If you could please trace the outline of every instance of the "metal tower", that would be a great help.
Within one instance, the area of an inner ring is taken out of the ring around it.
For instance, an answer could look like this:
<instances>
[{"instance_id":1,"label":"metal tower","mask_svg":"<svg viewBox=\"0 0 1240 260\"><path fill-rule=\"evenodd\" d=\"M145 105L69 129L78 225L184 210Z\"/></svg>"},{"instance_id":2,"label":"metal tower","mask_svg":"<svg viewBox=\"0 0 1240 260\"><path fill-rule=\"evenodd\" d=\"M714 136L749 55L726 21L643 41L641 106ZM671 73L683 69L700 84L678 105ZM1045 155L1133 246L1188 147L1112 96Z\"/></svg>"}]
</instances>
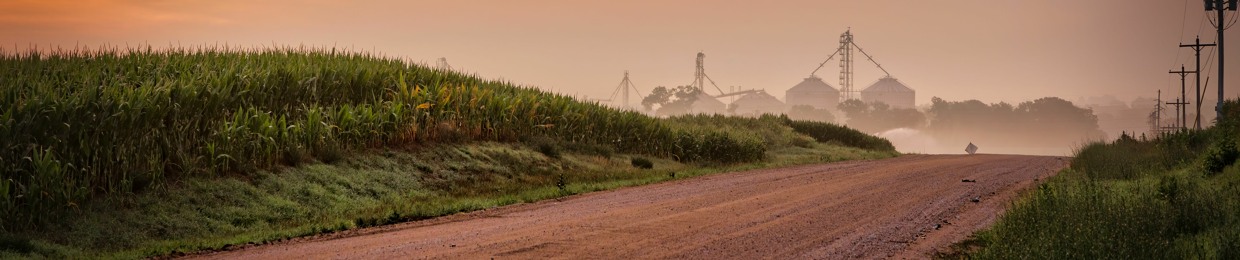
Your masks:
<instances>
[{"instance_id":1,"label":"metal tower","mask_svg":"<svg viewBox=\"0 0 1240 260\"><path fill-rule=\"evenodd\" d=\"M693 87L700 91L704 91L704 80L705 76L704 67L704 59L705 55L701 51L697 55L696 62L695 79L693 85Z\"/></svg>"},{"instance_id":2,"label":"metal tower","mask_svg":"<svg viewBox=\"0 0 1240 260\"><path fill-rule=\"evenodd\" d=\"M637 93L639 97L643 95L640 92L630 80L629 77L629 72L626 70L624 74L624 77L620 83L615 89L609 98L605 100L598 100L601 101L610 102L614 100L618 93L621 95L621 102L623 102L620 107L626 109L631 108L630 97L630 90Z\"/></svg>"},{"instance_id":3,"label":"metal tower","mask_svg":"<svg viewBox=\"0 0 1240 260\"><path fill-rule=\"evenodd\" d=\"M841 100L847 100L854 99L853 76L853 54L852 49L853 45L853 36L848 29L847 31L840 35L840 43L839 52L841 56L840 65L840 72Z\"/></svg>"},{"instance_id":4,"label":"metal tower","mask_svg":"<svg viewBox=\"0 0 1240 260\"><path fill-rule=\"evenodd\" d=\"M705 72L704 67L704 63L705 53L699 52L696 59L696 68L695 70L694 81L689 85L705 94L704 86L708 80L720 94L725 94L709 76Z\"/></svg>"},{"instance_id":5,"label":"metal tower","mask_svg":"<svg viewBox=\"0 0 1240 260\"><path fill-rule=\"evenodd\" d=\"M854 70L853 62L854 56L853 51L854 49L864 55L872 63L888 77L890 77L890 73L885 69L858 45L854 41L850 29L840 35L840 46L810 74L812 76L838 55L840 56L840 82L841 102L859 98L855 95L860 91L854 88L854 82L853 78Z\"/></svg>"}]
</instances>

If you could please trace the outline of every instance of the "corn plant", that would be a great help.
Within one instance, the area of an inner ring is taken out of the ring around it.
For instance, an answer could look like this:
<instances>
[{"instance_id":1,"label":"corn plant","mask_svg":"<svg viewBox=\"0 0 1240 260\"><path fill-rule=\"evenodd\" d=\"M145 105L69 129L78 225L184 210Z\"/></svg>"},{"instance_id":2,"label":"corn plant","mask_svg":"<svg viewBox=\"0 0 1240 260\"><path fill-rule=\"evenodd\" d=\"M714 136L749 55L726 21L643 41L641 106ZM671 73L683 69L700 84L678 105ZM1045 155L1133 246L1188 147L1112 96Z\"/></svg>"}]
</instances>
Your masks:
<instances>
[{"instance_id":1,"label":"corn plant","mask_svg":"<svg viewBox=\"0 0 1240 260\"><path fill-rule=\"evenodd\" d=\"M410 62L347 50L300 48L247 49L231 47L203 47L191 49L111 48L0 53L0 137L0 197L1 229L38 227L43 219L70 212L93 197L136 192L158 187L177 178L238 176L281 165L313 160L329 161L341 152L431 142L471 140L513 142L539 135L566 141L609 145L617 151L675 158L684 161L743 162L761 159L767 146L760 136L669 123L634 112L618 110L529 87L448 71L436 70Z\"/></svg>"}]
</instances>

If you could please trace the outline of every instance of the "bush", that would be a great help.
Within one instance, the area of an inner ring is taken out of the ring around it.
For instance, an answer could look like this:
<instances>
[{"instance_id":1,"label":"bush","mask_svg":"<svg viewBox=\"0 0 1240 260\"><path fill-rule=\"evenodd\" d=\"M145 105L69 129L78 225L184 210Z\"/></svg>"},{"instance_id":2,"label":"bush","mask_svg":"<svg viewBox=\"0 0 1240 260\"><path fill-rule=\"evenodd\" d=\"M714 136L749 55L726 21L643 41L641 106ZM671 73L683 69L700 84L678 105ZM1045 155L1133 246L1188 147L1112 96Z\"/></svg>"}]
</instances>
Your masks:
<instances>
[{"instance_id":1,"label":"bush","mask_svg":"<svg viewBox=\"0 0 1240 260\"><path fill-rule=\"evenodd\" d=\"M653 162L650 160L646 158L642 157L634 157L631 159L631 163L634 167L644 169L652 169L653 167Z\"/></svg>"},{"instance_id":2,"label":"bush","mask_svg":"<svg viewBox=\"0 0 1240 260\"><path fill-rule=\"evenodd\" d=\"M1216 142L1202 157L1200 165L1203 171L1209 174L1215 174L1220 172L1227 166L1231 165L1237 161L1237 157L1240 156L1240 151L1238 151L1235 141L1230 138L1224 138Z\"/></svg>"}]
</instances>

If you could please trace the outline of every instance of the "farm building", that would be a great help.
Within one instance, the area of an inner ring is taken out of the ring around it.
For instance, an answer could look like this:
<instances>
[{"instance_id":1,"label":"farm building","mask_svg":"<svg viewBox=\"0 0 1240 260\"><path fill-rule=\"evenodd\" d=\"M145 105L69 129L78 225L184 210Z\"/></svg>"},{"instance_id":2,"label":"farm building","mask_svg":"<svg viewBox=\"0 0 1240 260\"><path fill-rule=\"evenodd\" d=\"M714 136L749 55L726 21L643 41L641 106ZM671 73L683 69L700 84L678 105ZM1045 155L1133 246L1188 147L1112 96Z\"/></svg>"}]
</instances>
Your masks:
<instances>
[{"instance_id":1,"label":"farm building","mask_svg":"<svg viewBox=\"0 0 1240 260\"><path fill-rule=\"evenodd\" d=\"M820 109L835 110L839 102L840 92L835 88L826 83L820 78L816 76L810 76L790 89L786 91L786 105L789 107L800 105L808 105Z\"/></svg>"},{"instance_id":2,"label":"farm building","mask_svg":"<svg viewBox=\"0 0 1240 260\"><path fill-rule=\"evenodd\" d=\"M699 92L696 102L695 100L690 107L689 114L723 114L726 110L726 105L712 96L708 95L703 92Z\"/></svg>"},{"instance_id":3,"label":"farm building","mask_svg":"<svg viewBox=\"0 0 1240 260\"><path fill-rule=\"evenodd\" d=\"M884 103L893 108L914 108L915 91L900 82L896 79L888 76L880 79L868 87L861 91L861 100L866 103L874 103L879 102Z\"/></svg>"},{"instance_id":4,"label":"farm building","mask_svg":"<svg viewBox=\"0 0 1240 260\"><path fill-rule=\"evenodd\" d=\"M785 112L785 104L777 98L763 91L758 91L740 97L730 105L733 107L732 114L736 115L755 116L766 114L780 114Z\"/></svg>"}]
</instances>

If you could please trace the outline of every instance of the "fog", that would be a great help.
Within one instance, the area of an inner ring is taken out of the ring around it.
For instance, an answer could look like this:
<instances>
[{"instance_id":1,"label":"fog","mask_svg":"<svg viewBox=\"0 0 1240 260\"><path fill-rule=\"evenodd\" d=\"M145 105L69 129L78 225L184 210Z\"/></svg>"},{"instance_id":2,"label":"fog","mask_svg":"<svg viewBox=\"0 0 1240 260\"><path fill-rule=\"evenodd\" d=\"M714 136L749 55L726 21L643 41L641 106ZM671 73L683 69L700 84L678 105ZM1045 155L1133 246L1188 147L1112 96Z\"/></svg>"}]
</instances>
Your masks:
<instances>
[{"instance_id":1,"label":"fog","mask_svg":"<svg viewBox=\"0 0 1240 260\"><path fill-rule=\"evenodd\" d=\"M1189 49L1176 47L1200 34L1202 42L1214 42L1215 38L1199 1L904 1L588 1L554 0L374 1L274 0L268 1L22 0L0 2L0 47L3 51L110 46L182 47L224 45L258 48L277 46L333 47L428 63L444 58L457 70L588 99L606 99L627 70L635 86L646 95L657 86L675 87L692 83L696 53L706 53L705 71L718 88L762 90L783 101L785 92L806 77L838 47L840 33L851 29L857 44L894 77L916 91L915 105L925 111L934 96L945 100L1016 104L1045 97L1057 97L1094 110L1102 136L1114 138L1120 132L1147 132L1141 124L1152 108L1150 101L1160 89L1166 103L1179 94L1179 78L1166 72L1186 64L1191 71L1194 57ZM1071 149L1032 148L1019 140L1040 138L1007 135L1002 130L951 134L922 129L938 139L933 144L914 145L927 152L958 152L972 139L984 152L1062 154ZM855 84L860 88L887 75L859 54L856 58ZM832 61L816 74L838 89L839 66ZM1076 136L1056 136L1054 146L1068 145L1099 137L1095 132ZM1202 76L1217 82L1218 72L1207 66ZM1203 116L1211 114L1213 96L1208 94ZM1240 79L1233 65L1224 73L1231 79ZM616 106L637 107L640 97ZM1238 89L1230 83L1225 91L1233 98ZM1226 59L1240 60L1240 51L1231 51ZM1240 30L1228 30L1228 37L1240 37Z\"/></svg>"}]
</instances>

